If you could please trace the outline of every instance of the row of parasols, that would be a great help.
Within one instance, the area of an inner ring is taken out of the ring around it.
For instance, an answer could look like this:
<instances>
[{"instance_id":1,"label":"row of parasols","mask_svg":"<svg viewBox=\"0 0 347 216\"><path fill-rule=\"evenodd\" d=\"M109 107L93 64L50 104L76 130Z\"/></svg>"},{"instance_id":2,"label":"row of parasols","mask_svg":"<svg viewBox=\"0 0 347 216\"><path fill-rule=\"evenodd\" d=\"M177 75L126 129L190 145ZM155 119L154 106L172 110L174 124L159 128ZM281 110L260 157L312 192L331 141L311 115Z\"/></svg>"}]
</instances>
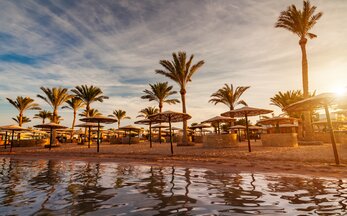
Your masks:
<instances>
[{"instance_id":1,"label":"row of parasols","mask_svg":"<svg viewBox=\"0 0 347 216\"><path fill-rule=\"evenodd\" d=\"M333 104L336 99L336 95L329 93L325 93L294 103L284 109L288 111L305 111L310 110L313 108L324 108L327 117L328 125L331 135L331 140L336 164L339 164L339 159L336 146L336 142L331 122L329 110L329 105ZM249 133L248 117L271 113L273 110L262 109L245 106L239 109L231 110L213 118L205 121L202 123L215 122L219 125L223 121L232 121L231 116L245 118L246 122L247 139L249 152L251 152L251 149ZM173 154L172 131L171 122L180 122L192 118L189 114L170 111L166 111L151 116L147 119L134 122L138 124L145 124L149 125L151 133L151 124L157 123L168 122L169 124L171 154ZM97 116L95 117L89 117L80 119L80 121L94 123L96 123L98 128L97 135L97 152L99 152L100 140L99 141L100 131L100 123L113 123L117 122L117 119L103 116ZM50 141L49 148L51 149L53 138L53 129L66 128L65 126L53 123L50 123L33 126L40 128L50 128ZM20 127L11 127L13 128L0 127L0 129L12 131L12 134L11 151L14 131L26 130ZM151 134L150 133L150 145L152 146ZM91 126L86 126L90 128Z\"/></svg>"}]
</instances>

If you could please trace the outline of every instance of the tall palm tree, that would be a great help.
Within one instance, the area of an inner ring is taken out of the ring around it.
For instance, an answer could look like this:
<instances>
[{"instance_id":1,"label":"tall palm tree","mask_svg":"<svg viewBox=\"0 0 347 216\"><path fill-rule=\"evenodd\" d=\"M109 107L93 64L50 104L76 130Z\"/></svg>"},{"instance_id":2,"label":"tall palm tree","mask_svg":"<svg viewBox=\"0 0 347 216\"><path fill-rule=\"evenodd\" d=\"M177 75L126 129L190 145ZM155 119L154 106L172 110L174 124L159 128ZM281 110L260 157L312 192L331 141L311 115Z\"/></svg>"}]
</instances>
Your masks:
<instances>
[{"instance_id":1,"label":"tall palm tree","mask_svg":"<svg viewBox=\"0 0 347 216\"><path fill-rule=\"evenodd\" d=\"M86 109L81 113L80 112L79 116L84 117L93 117L97 116L102 115L97 109L90 109L88 112Z\"/></svg>"},{"instance_id":2,"label":"tall palm tree","mask_svg":"<svg viewBox=\"0 0 347 216\"><path fill-rule=\"evenodd\" d=\"M295 5L289 6L286 11L282 11L275 25L276 28L283 28L295 34L299 37L299 44L301 49L302 55L302 74L303 90L303 94L304 98L308 98L309 96L308 66L306 50L307 38L312 39L318 36L310 32L309 32L314 26L324 13L321 12L315 13L316 7L311 5L309 1L303 0L303 10L298 10ZM305 129L310 135L312 132L311 127L310 116L309 112L304 112L305 119L304 126L305 124Z\"/></svg>"},{"instance_id":3,"label":"tall palm tree","mask_svg":"<svg viewBox=\"0 0 347 216\"><path fill-rule=\"evenodd\" d=\"M163 104L165 103L170 104L174 104L179 103L179 100L175 99L169 99L169 97L177 93L176 91L172 91L173 86L169 86L168 83L169 82L158 82L154 84L149 84L151 88L150 90L146 89L143 92L146 94L140 97L143 99L147 99L150 101L154 101L158 102L159 108L159 112L162 112Z\"/></svg>"},{"instance_id":4,"label":"tall palm tree","mask_svg":"<svg viewBox=\"0 0 347 216\"><path fill-rule=\"evenodd\" d=\"M143 109L142 109L138 112L141 114L136 117L142 117L146 119L151 115L153 115L159 112L159 109L155 107L147 107Z\"/></svg>"},{"instance_id":5,"label":"tall palm tree","mask_svg":"<svg viewBox=\"0 0 347 216\"><path fill-rule=\"evenodd\" d=\"M70 99L65 102L69 105L61 107L64 109L69 109L73 110L73 118L72 127L71 127L73 131L75 124L77 111L85 105L83 101L80 98L74 97Z\"/></svg>"},{"instance_id":6,"label":"tall palm tree","mask_svg":"<svg viewBox=\"0 0 347 216\"><path fill-rule=\"evenodd\" d=\"M46 118L50 119L52 115L52 114L51 112L46 110L43 110L39 112L40 113L35 114L33 118L38 118L42 119L42 124L45 124L45 119L48 119Z\"/></svg>"},{"instance_id":7,"label":"tall palm tree","mask_svg":"<svg viewBox=\"0 0 347 216\"><path fill-rule=\"evenodd\" d=\"M59 107L65 103L65 102L73 97L67 93L69 89L60 87L58 88L50 88L42 87L40 88L44 93L44 95L40 95L38 94L37 96L46 102L52 107L53 111L52 122L57 123L58 111Z\"/></svg>"},{"instance_id":8,"label":"tall palm tree","mask_svg":"<svg viewBox=\"0 0 347 216\"><path fill-rule=\"evenodd\" d=\"M224 84L224 86L211 95L211 99L208 101L215 104L221 103L227 105L229 108L229 110L234 110L235 107L240 104L247 106L247 104L244 100L240 99L240 98L245 91L251 87L249 86L242 86L236 87L235 91L234 88L232 84L228 85L229 84Z\"/></svg>"},{"instance_id":9,"label":"tall palm tree","mask_svg":"<svg viewBox=\"0 0 347 216\"><path fill-rule=\"evenodd\" d=\"M113 115L108 115L111 117L113 117L117 119L118 121L117 120L118 126L118 130L120 127L120 123L122 119L130 119L130 117L126 115L126 111L122 110L114 110L113 113Z\"/></svg>"},{"instance_id":10,"label":"tall palm tree","mask_svg":"<svg viewBox=\"0 0 347 216\"><path fill-rule=\"evenodd\" d=\"M26 117L27 116L22 116L22 120L21 118L22 124L23 124L31 122L30 118ZM20 122L20 116L16 116L16 118L12 118L15 122L19 124Z\"/></svg>"},{"instance_id":11,"label":"tall palm tree","mask_svg":"<svg viewBox=\"0 0 347 216\"><path fill-rule=\"evenodd\" d=\"M75 89L70 90L75 94L76 97L82 99L86 106L87 115L90 109L90 104L96 101L103 102L104 99L108 99L109 97L103 95L103 91L98 87L91 85L91 86L83 85L79 86L76 86Z\"/></svg>"},{"instance_id":12,"label":"tall palm tree","mask_svg":"<svg viewBox=\"0 0 347 216\"><path fill-rule=\"evenodd\" d=\"M204 61L202 60L192 66L192 62L194 57L192 54L187 62L187 56L185 52L179 52L177 53L172 53L173 61L167 60L160 60L160 64L165 68L162 70L156 70L156 74L161 74L169 78L174 81L179 85L180 89L182 108L183 113L187 113L186 108L186 102L185 98L186 92L186 88L187 84L191 81L192 76L204 65ZM187 138L187 119L183 123L183 134L182 145L188 145Z\"/></svg>"},{"instance_id":13,"label":"tall palm tree","mask_svg":"<svg viewBox=\"0 0 347 216\"><path fill-rule=\"evenodd\" d=\"M38 104L33 102L35 100L29 97L16 96L18 97L14 100L10 99L11 98L6 98L9 102L11 104L19 111L19 117L18 122L19 126L22 126L23 122L23 116L25 111L28 110L40 110L40 108Z\"/></svg>"}]
</instances>

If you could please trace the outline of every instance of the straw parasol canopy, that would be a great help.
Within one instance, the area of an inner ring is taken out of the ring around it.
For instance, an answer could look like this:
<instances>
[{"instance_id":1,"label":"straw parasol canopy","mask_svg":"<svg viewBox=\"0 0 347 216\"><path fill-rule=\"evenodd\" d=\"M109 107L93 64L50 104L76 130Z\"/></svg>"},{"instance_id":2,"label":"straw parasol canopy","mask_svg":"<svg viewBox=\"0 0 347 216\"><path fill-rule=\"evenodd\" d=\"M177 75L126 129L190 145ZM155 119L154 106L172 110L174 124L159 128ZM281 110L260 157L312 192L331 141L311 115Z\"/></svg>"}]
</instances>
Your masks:
<instances>
[{"instance_id":1,"label":"straw parasol canopy","mask_svg":"<svg viewBox=\"0 0 347 216\"><path fill-rule=\"evenodd\" d=\"M192 117L188 114L179 112L170 111L167 111L159 113L149 116L148 118L152 120L163 122L167 122L169 123L170 139L171 153L173 156L173 151L172 134L172 130L171 123L174 122L181 122L189 119Z\"/></svg>"},{"instance_id":2,"label":"straw parasol canopy","mask_svg":"<svg viewBox=\"0 0 347 216\"><path fill-rule=\"evenodd\" d=\"M21 131L28 130L24 128L17 125L7 125L5 126L1 126L0 128L1 130L5 130L5 141L4 146L5 144L5 149L6 149L7 133L8 131L12 131L12 137L10 147L10 152L12 152L13 143L14 137L14 132L17 131Z\"/></svg>"},{"instance_id":3,"label":"straw parasol canopy","mask_svg":"<svg viewBox=\"0 0 347 216\"><path fill-rule=\"evenodd\" d=\"M309 110L313 108L324 108L328 124L328 127L330 131L332 146L336 164L340 163L338 154L336 146L336 141L334 133L332 126L331 118L330 117L329 106L335 103L337 98L335 94L331 93L324 93L305 99L292 104L284 108L283 110L288 111L305 111Z\"/></svg>"},{"instance_id":4,"label":"straw parasol canopy","mask_svg":"<svg viewBox=\"0 0 347 216\"><path fill-rule=\"evenodd\" d=\"M191 129L195 129L210 128L211 126L212 125L203 124L198 124L190 127Z\"/></svg>"},{"instance_id":5,"label":"straw parasol canopy","mask_svg":"<svg viewBox=\"0 0 347 216\"><path fill-rule=\"evenodd\" d=\"M216 116L214 117L204 121L201 122L204 123L212 123L210 124L217 123L218 125L218 132L220 135L220 123L227 122L235 121L235 119L227 116Z\"/></svg>"},{"instance_id":6,"label":"straw parasol canopy","mask_svg":"<svg viewBox=\"0 0 347 216\"><path fill-rule=\"evenodd\" d=\"M97 152L99 152L100 140L100 123L107 123L109 124L117 122L117 119L109 117L103 116L104 115L100 115L92 117L87 117L80 119L80 121L85 122L97 123L98 124L97 139Z\"/></svg>"},{"instance_id":7,"label":"straw parasol canopy","mask_svg":"<svg viewBox=\"0 0 347 216\"><path fill-rule=\"evenodd\" d=\"M125 126L118 128L125 131L125 135L126 135L126 131L129 131L129 146L131 143L131 137L130 135L132 131L136 131L138 135L140 133L138 132L142 129L133 125L128 125L126 126Z\"/></svg>"},{"instance_id":8,"label":"straw parasol canopy","mask_svg":"<svg viewBox=\"0 0 347 216\"><path fill-rule=\"evenodd\" d=\"M259 115L266 114L273 112L272 110L263 109L259 108L250 107L248 106L244 106L244 107L226 112L221 114L223 116L229 116L240 117L244 117L246 121L246 126L248 145L248 149L250 153L251 151L251 149L248 124L248 117L251 116L255 116Z\"/></svg>"},{"instance_id":9,"label":"straw parasol canopy","mask_svg":"<svg viewBox=\"0 0 347 216\"><path fill-rule=\"evenodd\" d=\"M152 148L152 125L153 121L149 119L141 119L143 120L139 120L135 122L134 123L134 124L138 124L149 125L149 134L150 148Z\"/></svg>"},{"instance_id":10,"label":"straw parasol canopy","mask_svg":"<svg viewBox=\"0 0 347 216\"><path fill-rule=\"evenodd\" d=\"M81 124L75 125L75 127L79 127L88 128L88 148L90 148L91 138L91 128L94 128L98 127L98 124L96 123L90 122L86 122ZM102 127L104 126L99 126L101 127Z\"/></svg>"},{"instance_id":11,"label":"straw parasol canopy","mask_svg":"<svg viewBox=\"0 0 347 216\"><path fill-rule=\"evenodd\" d=\"M252 130L262 130L263 128L259 126L249 126L249 129Z\"/></svg>"},{"instance_id":12,"label":"straw parasol canopy","mask_svg":"<svg viewBox=\"0 0 347 216\"><path fill-rule=\"evenodd\" d=\"M165 128L169 128L169 126L167 125L155 125L151 127L153 128L151 129Z\"/></svg>"},{"instance_id":13,"label":"straw parasol canopy","mask_svg":"<svg viewBox=\"0 0 347 216\"><path fill-rule=\"evenodd\" d=\"M40 128L49 128L50 130L50 139L49 150L51 150L53 139L53 129L63 129L68 128L68 127L61 125L58 124L53 122L51 122L49 123L36 125L33 127Z\"/></svg>"},{"instance_id":14,"label":"straw parasol canopy","mask_svg":"<svg viewBox=\"0 0 347 216\"><path fill-rule=\"evenodd\" d=\"M240 125L235 125L231 127L229 128L231 129L246 129L246 126Z\"/></svg>"}]
</instances>

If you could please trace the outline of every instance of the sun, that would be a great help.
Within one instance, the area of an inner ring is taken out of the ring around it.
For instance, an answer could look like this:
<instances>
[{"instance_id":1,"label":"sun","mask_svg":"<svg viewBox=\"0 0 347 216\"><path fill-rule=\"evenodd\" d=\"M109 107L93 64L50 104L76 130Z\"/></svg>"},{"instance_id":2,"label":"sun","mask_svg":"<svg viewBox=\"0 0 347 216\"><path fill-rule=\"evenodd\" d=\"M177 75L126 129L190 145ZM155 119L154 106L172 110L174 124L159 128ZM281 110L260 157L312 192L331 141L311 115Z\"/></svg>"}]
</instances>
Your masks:
<instances>
[{"instance_id":1,"label":"sun","mask_svg":"<svg viewBox=\"0 0 347 216\"><path fill-rule=\"evenodd\" d=\"M336 95L341 96L346 95L347 93L347 86L343 87L336 87L332 89L334 90L332 90Z\"/></svg>"}]
</instances>

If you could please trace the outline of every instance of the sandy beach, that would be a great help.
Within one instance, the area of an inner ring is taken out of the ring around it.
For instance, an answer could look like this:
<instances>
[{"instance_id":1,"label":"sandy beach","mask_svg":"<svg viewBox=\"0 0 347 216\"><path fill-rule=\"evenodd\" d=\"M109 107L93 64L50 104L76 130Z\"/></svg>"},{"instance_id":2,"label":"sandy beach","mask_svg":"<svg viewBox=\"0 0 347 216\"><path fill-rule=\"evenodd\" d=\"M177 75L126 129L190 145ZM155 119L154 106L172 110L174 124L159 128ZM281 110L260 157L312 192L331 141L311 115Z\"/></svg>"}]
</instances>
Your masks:
<instances>
[{"instance_id":1,"label":"sandy beach","mask_svg":"<svg viewBox=\"0 0 347 216\"><path fill-rule=\"evenodd\" d=\"M159 166L180 166L194 168L206 168L214 170L219 170L227 172L234 172L238 171L251 172L281 173L292 174L309 175L317 177L328 177L347 178L347 148L342 145L338 145L338 150L340 157L341 165L335 166L331 144L326 144L315 146L300 146L296 148L284 147L263 147L260 141L254 142L252 142L253 151L249 154L246 142L241 143L239 147L215 149L211 148L203 148L202 144L197 144L187 147L178 147L174 144L174 156L170 155L170 145L166 143L161 144L157 143L153 143L153 148L149 148L149 143L146 142L132 145L111 145L107 143L102 143L98 154L94 143L90 149L86 145L68 144L62 144L62 146L51 150L40 147L14 148L11 154L8 149L1 148L0 153L0 157L9 157L19 159L77 160L103 162L112 162L132 164Z\"/></svg>"}]
</instances>

